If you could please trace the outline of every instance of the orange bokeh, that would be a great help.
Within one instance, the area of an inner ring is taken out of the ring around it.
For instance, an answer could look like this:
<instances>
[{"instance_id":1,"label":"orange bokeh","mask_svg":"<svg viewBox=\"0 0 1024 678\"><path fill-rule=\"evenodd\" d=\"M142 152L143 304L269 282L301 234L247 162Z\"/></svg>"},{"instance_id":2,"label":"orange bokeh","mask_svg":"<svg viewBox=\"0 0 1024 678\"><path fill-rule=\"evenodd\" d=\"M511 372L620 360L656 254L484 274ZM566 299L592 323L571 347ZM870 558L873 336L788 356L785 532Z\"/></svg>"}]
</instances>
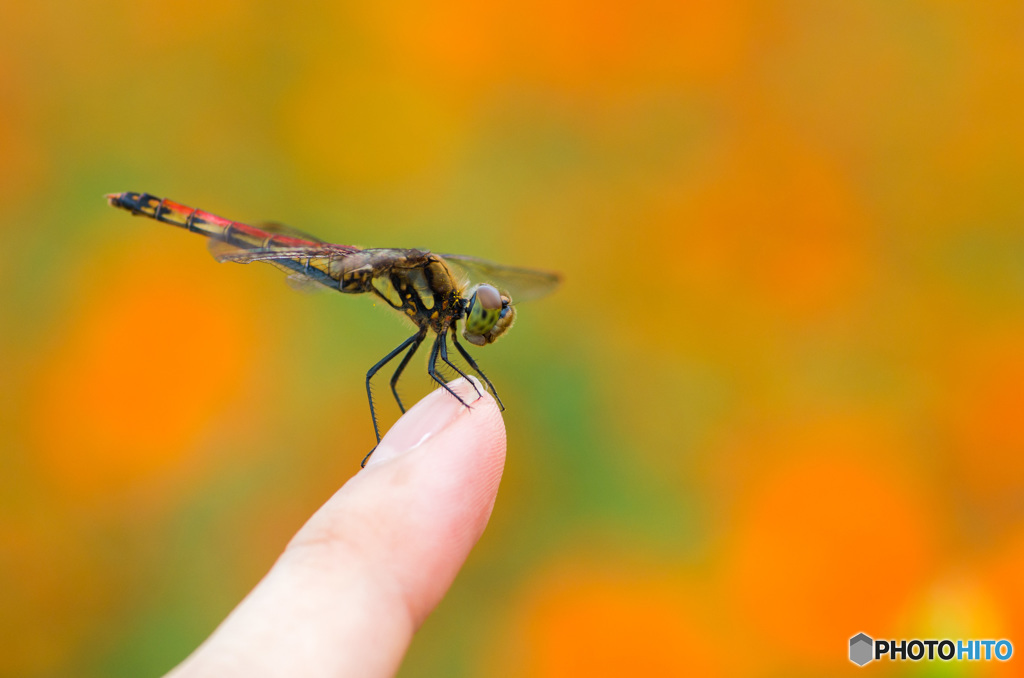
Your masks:
<instances>
[{"instance_id":1,"label":"orange bokeh","mask_svg":"<svg viewBox=\"0 0 1024 678\"><path fill-rule=\"evenodd\" d=\"M451 153L458 149L461 122L458 112L429 89L395 75L380 77L338 62L328 62L317 65L299 78L290 94L282 103L281 136L292 157L314 176L323 176L333 185L365 188L409 179L445 166ZM363 101L373 101L373 107L359 106Z\"/></svg>"},{"instance_id":2,"label":"orange bokeh","mask_svg":"<svg viewBox=\"0 0 1024 678\"><path fill-rule=\"evenodd\" d=\"M1006 623L979 628L979 637L983 633L988 637L1011 638L1015 644L1015 651L1020 638L1024 637L1024 556L1024 531L1019 528L1007 535L1004 541L977 566L977 579L987 584L993 600L997 602L1000 615Z\"/></svg>"},{"instance_id":3,"label":"orange bokeh","mask_svg":"<svg viewBox=\"0 0 1024 678\"><path fill-rule=\"evenodd\" d=\"M545 574L531 584L528 602L521 616L523 629L517 631L513 638L522 638L523 645L515 648L510 675L537 676L667 676L688 675L711 676L721 675L723 659L708 626L700 590L678 578L643 566L597 569L582 563Z\"/></svg>"},{"instance_id":4,"label":"orange bokeh","mask_svg":"<svg viewBox=\"0 0 1024 678\"><path fill-rule=\"evenodd\" d=\"M25 102L18 101L12 97L0 97L0 146L5 160L0 165L0 199L9 201L20 195L37 190L45 173L46 157L42 149L35 144L35 137L31 132L31 115ZM14 87L12 83L6 81L9 76L0 58L0 90ZM0 225L0 229L10 228L11 224Z\"/></svg>"},{"instance_id":5,"label":"orange bokeh","mask_svg":"<svg viewBox=\"0 0 1024 678\"><path fill-rule=\"evenodd\" d=\"M222 43L228 48L230 41L225 31L237 32L244 25L249 14L247 4L238 0L178 0L173 3L144 0L130 4L130 12L126 13L129 28L126 32L139 47L151 50L161 50L169 48L184 48L201 43L208 48L207 42Z\"/></svg>"},{"instance_id":6,"label":"orange bokeh","mask_svg":"<svg viewBox=\"0 0 1024 678\"><path fill-rule=\"evenodd\" d=\"M678 234L672 249L683 259L675 270L695 290L705 290L722 296L749 300L788 317L814 317L850 302L851 295L861 289L869 273L869 235L862 211L848 179L816 150L801 146L795 138L755 139L736 148L719 175L710 178L705 189L698 193L687 219L693 221L665 231Z\"/></svg>"},{"instance_id":7,"label":"orange bokeh","mask_svg":"<svg viewBox=\"0 0 1024 678\"><path fill-rule=\"evenodd\" d=\"M419 9L402 5L378 5L369 14L368 26L380 34L404 70L426 75L441 83L479 89L492 87L496 80L515 85L553 87L567 92L611 94L684 81L704 82L727 74L740 64L746 48L744 38L748 30L748 11L740 2L686 3L649 0L637 3L564 1L473 4L460 0L451 0Z\"/></svg>"},{"instance_id":8,"label":"orange bokeh","mask_svg":"<svg viewBox=\"0 0 1024 678\"><path fill-rule=\"evenodd\" d=\"M746 456L757 460L748 488L735 507L736 515L727 535L722 588L744 637L758 640L748 651L756 658L759 647L784 664L788 661L833 663L845 659L835 651L851 635L866 628L881 635L893 634L906 606L933 573L936 553L937 520L903 462L907 451L868 420L821 422L748 441L734 461Z\"/></svg>"},{"instance_id":9,"label":"orange bokeh","mask_svg":"<svg viewBox=\"0 0 1024 678\"><path fill-rule=\"evenodd\" d=\"M954 343L943 356L944 364L941 369L947 376L945 385L939 393L941 411L938 416L944 436L955 455L957 483L970 490L979 500L999 506L1017 502L1024 480L1024 329L990 331L985 336Z\"/></svg>"},{"instance_id":10,"label":"orange bokeh","mask_svg":"<svg viewBox=\"0 0 1024 678\"><path fill-rule=\"evenodd\" d=\"M678 354L690 342L706 342L709 352L723 349L721 333L728 333L727 342L766 339L794 325L804 326L849 314L876 287L881 271L877 258L878 234L852 177L821 150L804 142L792 128L765 126L732 141L711 160L706 174L697 178L676 170L658 191L644 196L644 207L637 217L630 216L630 234L586 244L589 256L613 264L619 275L600 275L587 280L597 298L628 306L642 322L616 323L608 330L626 334L637 347L657 346ZM643 280L641 292L626 282L632 274ZM749 335L743 338L731 334L741 329Z\"/></svg>"},{"instance_id":11,"label":"orange bokeh","mask_svg":"<svg viewBox=\"0 0 1024 678\"><path fill-rule=\"evenodd\" d=\"M115 604L118 594L118 583L105 576L96 565L102 557L88 542L80 530L69 529L67 524L57 525L58 516L47 507L34 516L0 521L0 569L3 573L2 593L4 609L17 614L0 615L0 667L5 675L57 675L70 657L75 656L96 625Z\"/></svg>"},{"instance_id":12,"label":"orange bokeh","mask_svg":"<svg viewBox=\"0 0 1024 678\"><path fill-rule=\"evenodd\" d=\"M71 311L66 325L55 330L62 340L40 368L30 409L30 434L37 444L47 475L64 489L91 497L114 492L172 469L186 461L205 425L228 408L239 391L243 370L251 359L252 342L246 320L232 301L232 290L202 282L213 266L183 266L181 260L162 272L160 265L140 254L127 254L115 273L104 272L87 304Z\"/></svg>"}]
</instances>

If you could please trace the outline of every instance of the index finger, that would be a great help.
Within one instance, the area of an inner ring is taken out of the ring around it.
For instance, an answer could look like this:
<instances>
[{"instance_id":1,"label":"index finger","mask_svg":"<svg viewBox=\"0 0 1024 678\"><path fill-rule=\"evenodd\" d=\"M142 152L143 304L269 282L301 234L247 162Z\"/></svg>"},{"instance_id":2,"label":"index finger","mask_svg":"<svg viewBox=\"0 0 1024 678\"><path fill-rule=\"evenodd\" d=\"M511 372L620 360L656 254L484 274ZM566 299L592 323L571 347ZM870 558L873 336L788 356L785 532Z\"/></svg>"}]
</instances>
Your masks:
<instances>
[{"instance_id":1,"label":"index finger","mask_svg":"<svg viewBox=\"0 0 1024 678\"><path fill-rule=\"evenodd\" d=\"M338 675L382 676L394 674L415 630L443 596L486 525L493 506L505 460L505 434L500 412L489 394L477 399L472 384L460 379L451 386L472 406L469 410L442 389L434 392L406 413L384 439L368 466L351 479L301 528L267 576L190 658L172 674L178 676L214 674L331 676Z\"/></svg>"}]
</instances>

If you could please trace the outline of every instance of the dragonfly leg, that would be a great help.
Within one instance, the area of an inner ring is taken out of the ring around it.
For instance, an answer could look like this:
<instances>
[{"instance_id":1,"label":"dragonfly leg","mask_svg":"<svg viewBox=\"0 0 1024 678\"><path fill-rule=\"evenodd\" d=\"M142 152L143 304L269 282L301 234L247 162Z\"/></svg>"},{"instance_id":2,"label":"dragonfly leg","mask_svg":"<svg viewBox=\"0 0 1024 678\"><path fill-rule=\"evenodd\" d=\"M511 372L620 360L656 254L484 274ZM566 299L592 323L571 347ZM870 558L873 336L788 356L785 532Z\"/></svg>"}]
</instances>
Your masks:
<instances>
[{"instance_id":1,"label":"dragonfly leg","mask_svg":"<svg viewBox=\"0 0 1024 678\"><path fill-rule=\"evenodd\" d=\"M452 340L455 347L470 366L483 380L495 398L501 411L505 410L504 406L493 385L486 375L482 371L476 362L457 340L456 333L454 330L452 333Z\"/></svg>"},{"instance_id":2,"label":"dragonfly leg","mask_svg":"<svg viewBox=\"0 0 1024 678\"><path fill-rule=\"evenodd\" d=\"M432 347L428 363L428 373L430 377L452 395L464 406L469 410L470 407L444 380L438 373L436 365L441 346L445 343L447 331L439 333Z\"/></svg>"},{"instance_id":3,"label":"dragonfly leg","mask_svg":"<svg viewBox=\"0 0 1024 678\"><path fill-rule=\"evenodd\" d=\"M367 372L366 379L366 388L373 426L378 445L381 439L371 388L371 381L377 372L400 353L406 349L417 340L421 341L425 335L425 327L407 339L378 362ZM376 444L372 450L362 460L361 467L364 467L367 461L376 448Z\"/></svg>"},{"instance_id":4,"label":"dragonfly leg","mask_svg":"<svg viewBox=\"0 0 1024 678\"><path fill-rule=\"evenodd\" d=\"M414 354L415 354L425 337L427 329L424 326L418 334L406 354L401 361L390 381L390 385L395 399L402 413L406 411L397 390L397 384L404 370Z\"/></svg>"},{"instance_id":5,"label":"dragonfly leg","mask_svg":"<svg viewBox=\"0 0 1024 678\"><path fill-rule=\"evenodd\" d=\"M470 379L463 371L449 360L446 341L442 341L440 348L440 357L444 363L472 385L473 385L478 397L482 397L482 394L475 381ZM454 342L454 332L452 332Z\"/></svg>"}]
</instances>

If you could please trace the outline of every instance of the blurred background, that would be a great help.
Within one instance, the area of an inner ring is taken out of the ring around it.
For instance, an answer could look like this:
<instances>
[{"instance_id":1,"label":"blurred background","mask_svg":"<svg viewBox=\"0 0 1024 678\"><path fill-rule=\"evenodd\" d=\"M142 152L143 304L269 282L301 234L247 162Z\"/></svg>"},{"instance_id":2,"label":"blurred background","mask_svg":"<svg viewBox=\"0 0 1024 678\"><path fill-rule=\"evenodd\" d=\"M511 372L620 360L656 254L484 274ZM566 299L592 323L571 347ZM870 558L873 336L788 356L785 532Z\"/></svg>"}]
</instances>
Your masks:
<instances>
[{"instance_id":1,"label":"blurred background","mask_svg":"<svg viewBox=\"0 0 1024 678\"><path fill-rule=\"evenodd\" d=\"M334 242L451 251L564 273L557 294L523 306L507 339L474 353L507 403L508 466L490 526L449 595L415 638L401 676L811 676L858 670L846 658L848 638L862 631L876 638L1006 638L1024 647L1024 8L1019 2L581 2L289 3L267 0L104 1L4 3L0 15L0 665L4 676L158 676L192 651L266 572L296 528L354 472L373 440L362 384L366 369L411 332L408 323L356 296L296 294L272 267L216 265L196 236L109 208L105 192L146 191L242 221L280 220ZM989 675L1020 671L1016 656L1008 666L915 664L918 675ZM407 400L430 389L420 358L404 386ZM385 425L398 414L382 394Z\"/></svg>"}]
</instances>

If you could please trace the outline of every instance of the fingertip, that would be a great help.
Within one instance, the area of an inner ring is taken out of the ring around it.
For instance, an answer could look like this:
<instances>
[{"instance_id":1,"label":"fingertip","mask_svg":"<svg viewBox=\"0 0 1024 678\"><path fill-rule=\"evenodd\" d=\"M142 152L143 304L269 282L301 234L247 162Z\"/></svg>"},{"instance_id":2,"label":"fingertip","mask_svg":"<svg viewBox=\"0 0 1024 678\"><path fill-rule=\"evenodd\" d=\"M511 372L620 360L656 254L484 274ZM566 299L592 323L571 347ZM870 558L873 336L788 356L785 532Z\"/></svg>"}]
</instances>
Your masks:
<instances>
[{"instance_id":1,"label":"fingertip","mask_svg":"<svg viewBox=\"0 0 1024 678\"><path fill-rule=\"evenodd\" d=\"M381 492L390 492L396 483L403 485L403 499L425 496L424 505L417 509L416 518L430 520L433 529L437 527L464 536L461 548L451 544L450 554L463 553L462 559L482 533L493 509L506 458L506 433L502 415L494 399L484 390L478 398L471 382L461 379L451 383L452 388L470 405L465 406L444 390L438 389L410 410L385 438L365 468L358 475L355 489L364 483L382 488Z\"/></svg>"},{"instance_id":2,"label":"fingertip","mask_svg":"<svg viewBox=\"0 0 1024 678\"><path fill-rule=\"evenodd\" d=\"M500 411L494 399L474 377L469 380L460 378L448 384L451 392L443 388L436 389L404 414L379 443L365 464L365 468L371 468L416 449L457 423L457 430L462 433L454 439L459 448L449 452L457 452L462 449L493 448L500 444L503 457L505 433Z\"/></svg>"}]
</instances>

